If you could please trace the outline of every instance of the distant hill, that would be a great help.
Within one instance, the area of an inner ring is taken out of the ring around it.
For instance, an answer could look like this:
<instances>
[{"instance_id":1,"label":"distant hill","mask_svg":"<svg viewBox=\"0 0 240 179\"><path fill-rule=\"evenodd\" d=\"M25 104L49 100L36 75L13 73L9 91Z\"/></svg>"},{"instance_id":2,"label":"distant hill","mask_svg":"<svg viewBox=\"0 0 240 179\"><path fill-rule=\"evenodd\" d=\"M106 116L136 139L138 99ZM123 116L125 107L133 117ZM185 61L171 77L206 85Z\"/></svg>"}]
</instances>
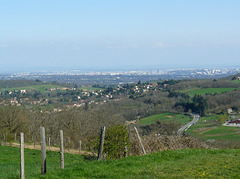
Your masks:
<instances>
[{"instance_id":1,"label":"distant hill","mask_svg":"<svg viewBox=\"0 0 240 179\"><path fill-rule=\"evenodd\" d=\"M240 77L240 73L239 73L225 77L219 79L231 80L235 77L238 78L236 77Z\"/></svg>"}]
</instances>

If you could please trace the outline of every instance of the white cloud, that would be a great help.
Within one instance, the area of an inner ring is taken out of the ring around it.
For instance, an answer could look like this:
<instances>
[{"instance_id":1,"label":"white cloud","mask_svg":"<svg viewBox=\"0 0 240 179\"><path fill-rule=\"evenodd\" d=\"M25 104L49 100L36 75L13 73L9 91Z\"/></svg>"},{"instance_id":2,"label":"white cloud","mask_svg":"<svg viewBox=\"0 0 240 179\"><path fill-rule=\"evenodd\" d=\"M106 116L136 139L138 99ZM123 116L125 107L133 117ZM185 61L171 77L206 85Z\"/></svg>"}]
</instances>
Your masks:
<instances>
[{"instance_id":1,"label":"white cloud","mask_svg":"<svg viewBox=\"0 0 240 179\"><path fill-rule=\"evenodd\" d=\"M158 47L163 47L163 43L159 42L155 45Z\"/></svg>"},{"instance_id":2,"label":"white cloud","mask_svg":"<svg viewBox=\"0 0 240 179\"><path fill-rule=\"evenodd\" d=\"M80 47L75 47L74 50L79 51L80 49Z\"/></svg>"}]
</instances>

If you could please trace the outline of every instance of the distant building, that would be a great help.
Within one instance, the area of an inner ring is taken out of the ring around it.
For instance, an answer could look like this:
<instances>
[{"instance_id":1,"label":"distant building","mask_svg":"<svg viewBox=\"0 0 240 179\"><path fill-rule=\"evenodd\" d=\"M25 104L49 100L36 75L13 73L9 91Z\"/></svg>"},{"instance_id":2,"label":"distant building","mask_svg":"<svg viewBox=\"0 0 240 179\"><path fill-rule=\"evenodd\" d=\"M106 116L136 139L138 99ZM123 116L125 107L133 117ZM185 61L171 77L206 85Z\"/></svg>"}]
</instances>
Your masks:
<instances>
[{"instance_id":1,"label":"distant building","mask_svg":"<svg viewBox=\"0 0 240 179\"><path fill-rule=\"evenodd\" d=\"M229 108L227 109L228 113L232 113L233 112L232 108Z\"/></svg>"},{"instance_id":2,"label":"distant building","mask_svg":"<svg viewBox=\"0 0 240 179\"><path fill-rule=\"evenodd\" d=\"M26 92L26 90L21 90L20 93L25 94Z\"/></svg>"},{"instance_id":3,"label":"distant building","mask_svg":"<svg viewBox=\"0 0 240 179\"><path fill-rule=\"evenodd\" d=\"M226 124L227 126L240 127L240 120L233 120L235 121L230 121Z\"/></svg>"}]
</instances>

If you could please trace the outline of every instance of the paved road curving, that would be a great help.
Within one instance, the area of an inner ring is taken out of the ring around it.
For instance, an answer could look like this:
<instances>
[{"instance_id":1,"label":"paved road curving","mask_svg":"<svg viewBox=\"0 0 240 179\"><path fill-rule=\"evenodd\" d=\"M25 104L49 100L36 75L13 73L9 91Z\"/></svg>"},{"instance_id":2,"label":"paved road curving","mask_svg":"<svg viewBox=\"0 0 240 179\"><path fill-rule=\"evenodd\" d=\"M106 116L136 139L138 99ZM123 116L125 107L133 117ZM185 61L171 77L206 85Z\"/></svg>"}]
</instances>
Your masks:
<instances>
[{"instance_id":1,"label":"paved road curving","mask_svg":"<svg viewBox=\"0 0 240 179\"><path fill-rule=\"evenodd\" d=\"M191 128L191 124L192 125L198 121L200 116L197 114L193 114L193 120L182 127L178 130L177 135L180 135L178 136L182 135L183 131L186 131L190 126Z\"/></svg>"}]
</instances>

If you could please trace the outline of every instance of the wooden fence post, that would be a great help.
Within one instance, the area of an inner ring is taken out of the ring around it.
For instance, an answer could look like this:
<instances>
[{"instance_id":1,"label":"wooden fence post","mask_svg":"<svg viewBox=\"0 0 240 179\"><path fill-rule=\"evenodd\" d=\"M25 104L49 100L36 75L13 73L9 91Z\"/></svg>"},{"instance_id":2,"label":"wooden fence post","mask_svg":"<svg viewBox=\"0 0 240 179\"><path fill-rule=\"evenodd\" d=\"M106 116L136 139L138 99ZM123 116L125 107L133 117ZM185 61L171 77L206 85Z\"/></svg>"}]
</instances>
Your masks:
<instances>
[{"instance_id":1,"label":"wooden fence post","mask_svg":"<svg viewBox=\"0 0 240 179\"><path fill-rule=\"evenodd\" d=\"M20 165L21 169L20 170L20 177L23 179L25 179L24 163L24 133L20 133L20 161L21 159Z\"/></svg>"},{"instance_id":2,"label":"wooden fence post","mask_svg":"<svg viewBox=\"0 0 240 179\"><path fill-rule=\"evenodd\" d=\"M79 154L81 151L81 139L79 142Z\"/></svg>"},{"instance_id":3,"label":"wooden fence post","mask_svg":"<svg viewBox=\"0 0 240 179\"><path fill-rule=\"evenodd\" d=\"M128 155L128 149L126 145L124 148L124 157L127 157Z\"/></svg>"},{"instance_id":4,"label":"wooden fence post","mask_svg":"<svg viewBox=\"0 0 240 179\"><path fill-rule=\"evenodd\" d=\"M63 135L63 130L60 130L60 165L63 170L64 168L64 150Z\"/></svg>"},{"instance_id":5,"label":"wooden fence post","mask_svg":"<svg viewBox=\"0 0 240 179\"><path fill-rule=\"evenodd\" d=\"M5 147L7 144L7 133L3 134L4 136Z\"/></svg>"},{"instance_id":6,"label":"wooden fence post","mask_svg":"<svg viewBox=\"0 0 240 179\"><path fill-rule=\"evenodd\" d=\"M105 133L106 127L104 126L102 126L101 131L100 141L98 155L98 160L101 160L102 158L103 149L104 143Z\"/></svg>"},{"instance_id":7,"label":"wooden fence post","mask_svg":"<svg viewBox=\"0 0 240 179\"><path fill-rule=\"evenodd\" d=\"M35 135L33 139L34 145L34 149L35 147Z\"/></svg>"},{"instance_id":8,"label":"wooden fence post","mask_svg":"<svg viewBox=\"0 0 240 179\"><path fill-rule=\"evenodd\" d=\"M138 139L143 151L144 155L146 155L146 150L145 152L144 146L141 140L140 136L136 127L134 125L134 128L136 132Z\"/></svg>"},{"instance_id":9,"label":"wooden fence post","mask_svg":"<svg viewBox=\"0 0 240 179\"><path fill-rule=\"evenodd\" d=\"M41 145L41 156L42 160L41 171L42 174L46 174L46 148L45 133L45 128L43 127L40 128Z\"/></svg>"},{"instance_id":10,"label":"wooden fence post","mask_svg":"<svg viewBox=\"0 0 240 179\"><path fill-rule=\"evenodd\" d=\"M17 142L17 134L15 132L15 142Z\"/></svg>"},{"instance_id":11,"label":"wooden fence post","mask_svg":"<svg viewBox=\"0 0 240 179\"><path fill-rule=\"evenodd\" d=\"M50 136L48 141L49 149L50 150L51 139Z\"/></svg>"}]
</instances>

